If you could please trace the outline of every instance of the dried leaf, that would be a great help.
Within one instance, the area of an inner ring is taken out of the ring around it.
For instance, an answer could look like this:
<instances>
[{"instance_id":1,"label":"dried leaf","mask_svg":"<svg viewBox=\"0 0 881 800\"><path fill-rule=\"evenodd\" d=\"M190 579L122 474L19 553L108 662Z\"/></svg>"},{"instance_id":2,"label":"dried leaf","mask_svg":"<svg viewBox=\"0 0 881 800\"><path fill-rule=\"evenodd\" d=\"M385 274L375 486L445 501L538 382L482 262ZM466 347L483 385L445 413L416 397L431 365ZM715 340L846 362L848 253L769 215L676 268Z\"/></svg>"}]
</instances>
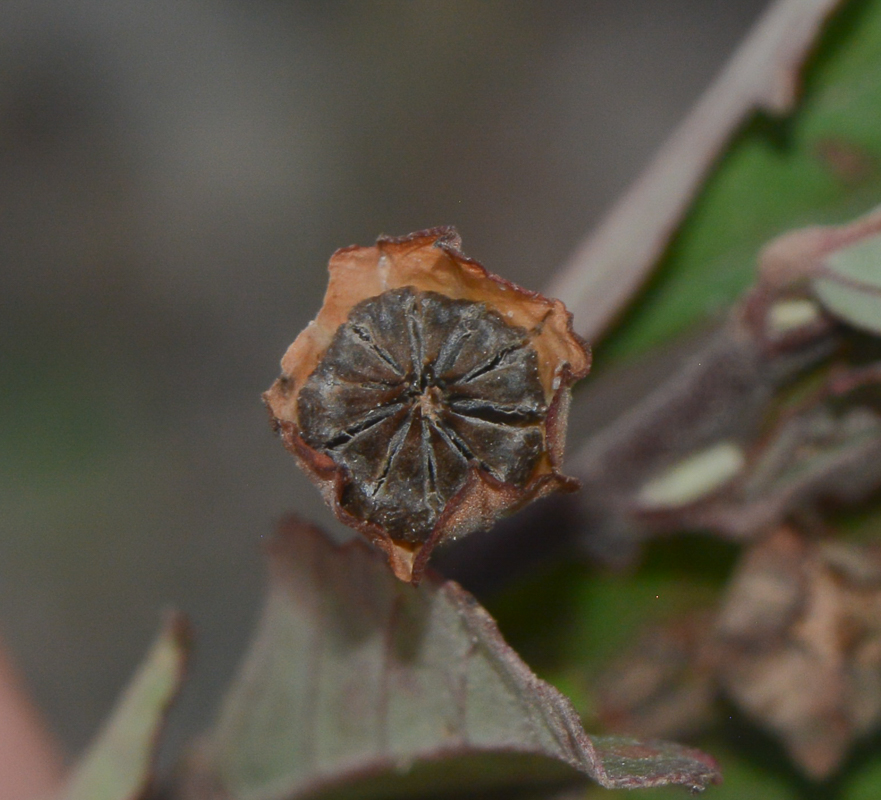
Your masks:
<instances>
[{"instance_id":1,"label":"dried leaf","mask_svg":"<svg viewBox=\"0 0 881 800\"><path fill-rule=\"evenodd\" d=\"M853 741L881 725L881 552L877 549L834 543L809 543L786 527L748 551L731 584L715 630L720 681L733 700L757 721L780 736L792 757L808 775L820 780L838 768Z\"/></svg>"},{"instance_id":2,"label":"dried leaf","mask_svg":"<svg viewBox=\"0 0 881 800\"><path fill-rule=\"evenodd\" d=\"M182 617L172 615L138 671L120 699L105 726L74 771L67 786L61 795L62 800L133 800L144 797L150 785L159 733L170 705L177 694L183 680L189 640L188 626Z\"/></svg>"},{"instance_id":3,"label":"dried leaf","mask_svg":"<svg viewBox=\"0 0 881 800\"><path fill-rule=\"evenodd\" d=\"M397 577L417 584L433 548L442 541L490 526L497 518L553 491L572 491L578 484L561 473L570 386L588 371L590 360L586 346L571 331L571 317L561 304L504 281L461 253L459 237L452 228L438 228L395 239L382 236L374 247L351 247L336 251L329 264L330 280L323 308L283 356L282 375L264 396L277 431L342 521L355 528L386 553Z\"/></svg>"},{"instance_id":4,"label":"dried leaf","mask_svg":"<svg viewBox=\"0 0 881 800\"><path fill-rule=\"evenodd\" d=\"M795 101L800 67L829 14L840 4L840 0L779 0L762 16L722 73L657 154L651 164L578 249L547 289L550 296L563 298L575 314L579 333L592 341L598 339L646 279L661 256L709 170L745 118L760 108L780 115L791 111Z\"/></svg>"},{"instance_id":5,"label":"dried leaf","mask_svg":"<svg viewBox=\"0 0 881 800\"><path fill-rule=\"evenodd\" d=\"M275 800L312 797L408 797L467 789L473 792L501 786L572 783L582 772L607 787L651 786L677 782L698 789L719 778L713 760L703 754L671 744L588 738L569 700L535 676L503 640L493 620L466 591L431 574L417 589L395 581L372 551L359 541L337 548L316 528L291 520L271 546L272 585L259 631L214 729L191 766L185 797L221 796L233 800Z\"/></svg>"},{"instance_id":6,"label":"dried leaf","mask_svg":"<svg viewBox=\"0 0 881 800\"><path fill-rule=\"evenodd\" d=\"M601 718L613 730L626 728L642 735L679 736L712 724L712 701L721 693L727 695L745 714L780 738L791 757L809 777L822 781L837 771L854 742L881 728L881 548L828 541L813 542L791 527L782 527L750 548L739 565L714 620L701 613L649 631L630 650L609 667L597 686Z\"/></svg>"}]
</instances>

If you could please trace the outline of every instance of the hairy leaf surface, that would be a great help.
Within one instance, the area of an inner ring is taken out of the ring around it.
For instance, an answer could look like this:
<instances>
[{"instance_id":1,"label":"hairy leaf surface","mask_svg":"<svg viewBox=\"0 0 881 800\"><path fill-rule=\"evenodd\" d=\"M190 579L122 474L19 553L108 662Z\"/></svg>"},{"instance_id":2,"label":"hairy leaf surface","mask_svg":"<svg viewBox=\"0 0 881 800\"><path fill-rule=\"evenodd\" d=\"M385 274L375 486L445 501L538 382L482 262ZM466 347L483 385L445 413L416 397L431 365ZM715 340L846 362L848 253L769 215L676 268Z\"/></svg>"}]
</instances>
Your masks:
<instances>
[{"instance_id":1,"label":"hairy leaf surface","mask_svg":"<svg viewBox=\"0 0 881 800\"><path fill-rule=\"evenodd\" d=\"M604 786L625 788L679 783L697 789L719 778L712 758L671 743L587 737L570 702L554 688L537 678L505 642L490 615L460 586L431 575L418 589L397 582L367 545L357 542L336 548L318 529L290 520L271 546L271 586L261 625L215 728L195 762L189 797L205 796L206 786L236 800L267 800L308 797L409 797L441 791L476 791L513 785L578 783L586 774Z\"/></svg>"}]
</instances>

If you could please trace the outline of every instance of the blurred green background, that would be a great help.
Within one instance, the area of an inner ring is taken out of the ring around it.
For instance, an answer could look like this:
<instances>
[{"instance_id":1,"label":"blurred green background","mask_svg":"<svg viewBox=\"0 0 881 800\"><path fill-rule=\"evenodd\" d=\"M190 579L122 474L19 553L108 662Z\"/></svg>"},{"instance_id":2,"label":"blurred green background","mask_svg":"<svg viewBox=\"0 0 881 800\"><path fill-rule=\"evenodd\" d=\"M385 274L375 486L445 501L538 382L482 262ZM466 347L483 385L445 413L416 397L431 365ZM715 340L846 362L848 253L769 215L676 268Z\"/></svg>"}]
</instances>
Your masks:
<instances>
[{"instance_id":1,"label":"blurred green background","mask_svg":"<svg viewBox=\"0 0 881 800\"><path fill-rule=\"evenodd\" d=\"M508 278L538 289L642 166L710 80L765 4L762 0L612 0L492 2L287 2L203 0L172 2L10 0L0 5L0 629L50 721L73 752L89 739L154 635L162 609L174 605L192 617L198 638L191 680L173 722L171 745L205 726L243 647L259 604L263 574L259 543L282 514L293 509L339 531L316 493L272 435L258 395L273 381L282 352L321 304L327 258L336 247L440 224L456 224L467 252Z\"/></svg>"}]
</instances>

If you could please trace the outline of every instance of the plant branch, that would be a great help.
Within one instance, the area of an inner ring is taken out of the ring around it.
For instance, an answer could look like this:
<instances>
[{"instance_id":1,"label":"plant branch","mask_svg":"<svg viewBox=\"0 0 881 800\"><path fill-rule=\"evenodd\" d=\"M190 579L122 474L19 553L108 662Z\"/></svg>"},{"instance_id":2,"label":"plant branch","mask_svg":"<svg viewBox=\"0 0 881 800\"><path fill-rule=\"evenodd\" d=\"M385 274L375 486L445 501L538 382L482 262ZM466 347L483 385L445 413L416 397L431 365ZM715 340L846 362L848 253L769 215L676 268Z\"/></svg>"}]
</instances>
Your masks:
<instances>
[{"instance_id":1,"label":"plant branch","mask_svg":"<svg viewBox=\"0 0 881 800\"><path fill-rule=\"evenodd\" d=\"M663 253L708 172L744 119L759 109L778 116L790 112L797 98L800 68L830 13L840 4L841 0L777 0L762 16L722 72L694 108L665 143L644 172L556 274L546 294L562 299L573 313L578 333L593 342L600 337L639 289Z\"/></svg>"}]
</instances>

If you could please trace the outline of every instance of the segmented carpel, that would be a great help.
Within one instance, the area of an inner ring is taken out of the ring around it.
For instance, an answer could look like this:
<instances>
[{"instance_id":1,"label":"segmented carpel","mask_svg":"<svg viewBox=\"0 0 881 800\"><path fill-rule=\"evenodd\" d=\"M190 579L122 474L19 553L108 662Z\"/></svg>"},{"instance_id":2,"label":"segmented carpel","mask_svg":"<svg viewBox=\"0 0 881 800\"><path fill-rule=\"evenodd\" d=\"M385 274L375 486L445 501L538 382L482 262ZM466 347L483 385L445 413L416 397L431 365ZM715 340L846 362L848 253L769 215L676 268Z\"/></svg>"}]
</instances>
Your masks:
<instances>
[{"instance_id":1,"label":"segmented carpel","mask_svg":"<svg viewBox=\"0 0 881 800\"><path fill-rule=\"evenodd\" d=\"M542 425L547 411L534 348L530 346L526 329L509 325L483 303L451 299L440 294L406 287L389 291L358 304L337 331L329 349L299 394L298 412L303 440L347 469L350 478L342 497L342 506L355 517L381 525L396 539L417 543L426 541L448 501L464 486L470 465L500 482L523 487L528 481L545 446Z\"/></svg>"}]
</instances>

